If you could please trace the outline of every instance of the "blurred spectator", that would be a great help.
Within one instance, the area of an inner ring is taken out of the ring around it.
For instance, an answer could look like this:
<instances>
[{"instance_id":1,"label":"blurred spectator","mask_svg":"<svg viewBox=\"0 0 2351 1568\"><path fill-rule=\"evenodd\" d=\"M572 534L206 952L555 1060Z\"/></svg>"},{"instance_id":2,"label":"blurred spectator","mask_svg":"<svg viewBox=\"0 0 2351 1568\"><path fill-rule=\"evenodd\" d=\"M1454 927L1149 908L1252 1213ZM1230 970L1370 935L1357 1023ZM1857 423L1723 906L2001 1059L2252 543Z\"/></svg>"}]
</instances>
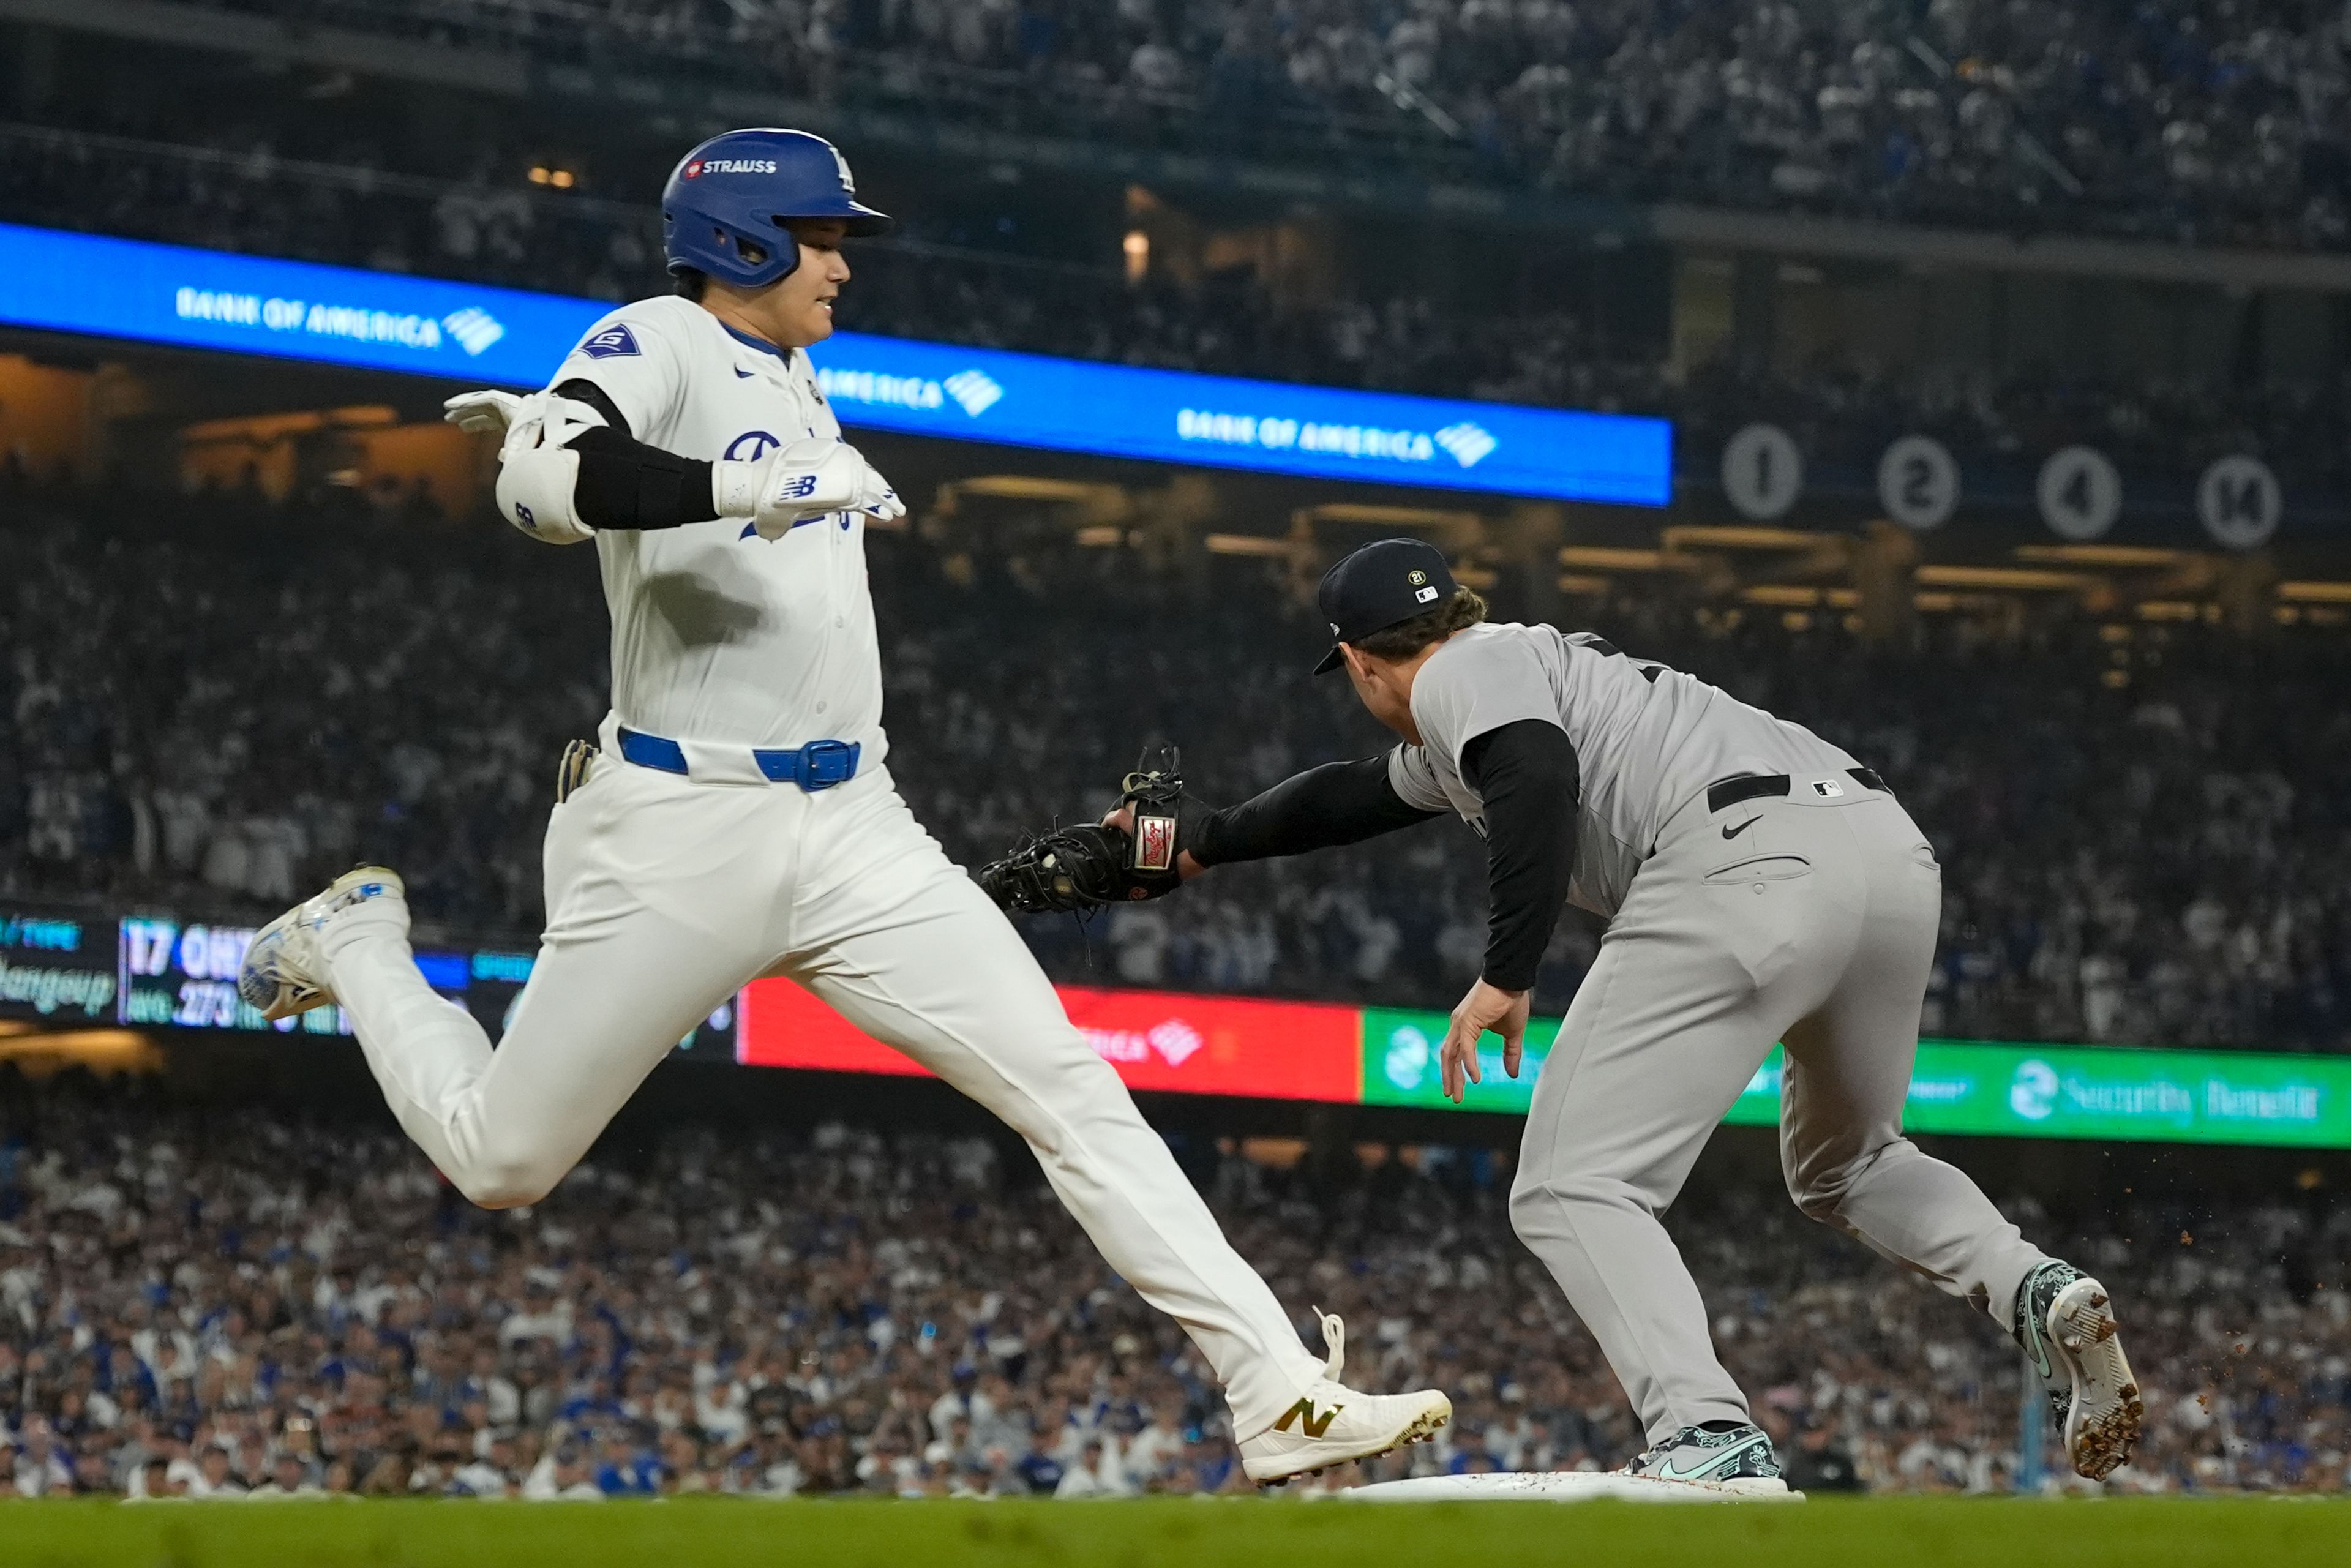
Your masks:
<instances>
[{"instance_id":1,"label":"blurred spectator","mask_svg":"<svg viewBox=\"0 0 2351 1568\"><path fill-rule=\"evenodd\" d=\"M2015 229L2069 228L2245 244L2338 247L2351 241L2351 15L2339 6L2255 0L2220 9L2183 0L2017 11L1975 0L1912 4L1782 0L1756 6L1663 5L1624 0L1298 0L1046 8L907 4L834 12L781 0L690 8L640 0L477 5L434 0L229 0L241 8L575 62L627 60L635 71L857 103L869 110L1038 135L1190 148L1577 193L1832 211Z\"/></svg>"},{"instance_id":2,"label":"blurred spectator","mask_svg":"<svg viewBox=\"0 0 2351 1568\"><path fill-rule=\"evenodd\" d=\"M710 1492L1074 1497L1239 1489L1220 1403L1197 1353L1105 1268L1028 1166L1001 1167L989 1142L828 1126L746 1139L672 1124L619 1166L585 1164L542 1206L496 1215L460 1204L381 1115L364 1124L240 1106L233 1125L148 1094L51 1085L37 1092L0 1074L0 1470L27 1497L79 1490L224 1499L363 1492L544 1499ZM1364 1172L1288 1172L1195 1149L1194 1163L1238 1246L1290 1303L1316 1300L1350 1319L1356 1374L1380 1385L1443 1385L1460 1413L1442 1442L1360 1467L1343 1479L1616 1465L1642 1445L1613 1376L1508 1224L1509 1160L1420 1149ZM1693 1191L1671 1221L1703 1286L1721 1348L1805 1488L1987 1491L2014 1486L2023 1358L1993 1323L1794 1213L1778 1192ZM2116 1490L2335 1490L2344 1485L2351 1215L2316 1195L2272 1204L2140 1199L2069 1225L2014 1198L2008 1210L2055 1249L2096 1267L2120 1295L2148 1409L2147 1440ZM695 1380L757 1415L737 1431L662 1424L658 1390ZM551 1340L502 1333L530 1279L569 1309L571 1328ZM946 1396L979 1384L1017 1448L972 1445L973 1417ZM521 1393L503 1420L441 1375L479 1366ZM192 1383L153 1377L153 1359L182 1336L200 1347Z\"/></svg>"},{"instance_id":3,"label":"blurred spectator","mask_svg":"<svg viewBox=\"0 0 2351 1568\"><path fill-rule=\"evenodd\" d=\"M855 329L1138 365L1528 404L1669 415L1678 420L1677 450L1698 455L1700 471L1739 426L1765 418L1795 434L1814 472L1865 486L1885 445L1901 434L1930 434L1953 449L1976 489L1989 483L2022 495L2041 457L2076 442L2100 447L2139 489L2185 486L2214 457L2241 451L2265 458L2303 507L2351 492L2351 371L2303 379L2189 374L2103 378L2057 360L2028 362L2005 374L1810 363L1790 371L1715 359L1679 374L1626 345L1602 308L1573 299L1530 310L1441 307L1426 298L1286 299L1242 268L1210 273L1191 285L938 243L916 213L890 242L858 246L839 319ZM0 218L404 271L415 271L616 299L665 292L657 214L650 206L388 175L368 165L290 162L261 151L0 127L0 141L24 144L26 156L0 159Z\"/></svg>"},{"instance_id":4,"label":"blurred spectator","mask_svg":"<svg viewBox=\"0 0 2351 1568\"><path fill-rule=\"evenodd\" d=\"M552 554L487 524L402 524L320 503L275 509L201 495L159 514L152 501L31 490L0 514L0 546L21 569L0 596L13 641L1 682L0 895L135 899L249 923L363 857L399 867L420 918L511 946L537 928L548 773L567 737L590 734L605 707L605 622L589 553ZM2119 643L2087 618L2001 636L1971 620L1928 621L1913 638L1875 647L1826 622L1804 631L1708 612L1665 591L1581 604L1573 621L1824 734L1886 775L1945 863L1946 922L1925 1027L1940 1036L2340 1050L2351 1032L2350 716L2340 706L2338 632L2311 626L2251 638L2217 626L2139 627ZM1257 563L1219 562L1212 591L1146 571L1119 552L1049 547L977 561L906 535L874 534L867 550L882 626L891 770L918 815L963 864L980 865L1039 826L1096 811L1147 740L1179 742L1192 786L1211 801L1237 800L1319 760L1372 754L1388 742L1345 692L1305 677L1322 629ZM1468 982L1482 949L1485 870L1476 840L1449 821L1354 849L1221 871L1171 899L1094 923L1024 922L1048 969L1063 979L1443 1007ZM1571 913L1547 954L1537 1005L1562 1009L1596 952L1597 926ZM974 1442L1023 1451L1026 1434L989 1429L985 1386L968 1390ZM567 1326L553 1300L508 1322L507 1333L554 1338ZM193 1345L159 1354L159 1385L195 1376ZM687 1386L665 1397L687 1410L708 1397Z\"/></svg>"}]
</instances>

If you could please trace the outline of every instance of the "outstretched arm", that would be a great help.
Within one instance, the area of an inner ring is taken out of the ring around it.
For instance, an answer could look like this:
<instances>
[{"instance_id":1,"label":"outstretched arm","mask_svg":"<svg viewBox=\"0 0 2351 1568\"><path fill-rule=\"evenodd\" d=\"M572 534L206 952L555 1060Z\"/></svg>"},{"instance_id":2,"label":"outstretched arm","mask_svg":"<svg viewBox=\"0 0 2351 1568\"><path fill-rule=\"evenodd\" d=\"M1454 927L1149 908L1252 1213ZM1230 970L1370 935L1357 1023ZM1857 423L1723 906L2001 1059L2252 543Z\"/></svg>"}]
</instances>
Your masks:
<instances>
[{"instance_id":1,"label":"outstretched arm","mask_svg":"<svg viewBox=\"0 0 2351 1568\"><path fill-rule=\"evenodd\" d=\"M1387 758L1384 756L1353 761L1328 763L1298 774L1238 805L1209 813L1191 835L1183 859L1192 862L1186 874L1220 863L1296 854L1355 842L1428 821L1441 814L1412 806L1399 796L1390 781Z\"/></svg>"},{"instance_id":2,"label":"outstretched arm","mask_svg":"<svg viewBox=\"0 0 2351 1568\"><path fill-rule=\"evenodd\" d=\"M524 398L496 392L469 393L448 401L448 418L471 432L505 431L497 493L499 509L517 527L548 543L577 543L604 529L650 531L725 517L748 517L764 538L775 538L810 518L854 509L884 518L904 514L894 490L846 443L817 439L795 442L749 461L700 460L682 456L637 439L613 400L592 381L571 377L549 392Z\"/></svg>"}]
</instances>

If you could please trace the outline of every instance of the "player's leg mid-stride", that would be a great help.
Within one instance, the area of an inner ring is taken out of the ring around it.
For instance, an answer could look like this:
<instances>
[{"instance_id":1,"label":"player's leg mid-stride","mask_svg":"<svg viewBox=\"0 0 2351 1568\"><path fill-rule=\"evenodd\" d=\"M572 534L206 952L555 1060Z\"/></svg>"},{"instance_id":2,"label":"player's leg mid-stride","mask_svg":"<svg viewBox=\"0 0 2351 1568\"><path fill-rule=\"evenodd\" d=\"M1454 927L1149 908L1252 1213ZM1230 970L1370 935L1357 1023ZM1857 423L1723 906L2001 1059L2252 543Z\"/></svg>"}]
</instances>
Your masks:
<instances>
[{"instance_id":1,"label":"player's leg mid-stride","mask_svg":"<svg viewBox=\"0 0 2351 1568\"><path fill-rule=\"evenodd\" d=\"M1235 1411L1237 1444L1248 1479L1261 1485L1275 1485L1431 1438L1451 1418L1450 1399L1434 1389L1384 1396L1362 1393L1342 1383L1346 1333L1341 1317L1316 1310L1328 1351L1320 1377L1308 1380L1293 1402L1269 1416L1265 1410ZM264 926L250 943L239 977L240 995L272 1022L340 1002L330 983L327 933L357 912L384 928L377 935L405 934L407 920L403 885L397 873L381 866L361 866ZM413 1118L413 1102L403 1096L393 1106L431 1153L447 1134Z\"/></svg>"}]
</instances>

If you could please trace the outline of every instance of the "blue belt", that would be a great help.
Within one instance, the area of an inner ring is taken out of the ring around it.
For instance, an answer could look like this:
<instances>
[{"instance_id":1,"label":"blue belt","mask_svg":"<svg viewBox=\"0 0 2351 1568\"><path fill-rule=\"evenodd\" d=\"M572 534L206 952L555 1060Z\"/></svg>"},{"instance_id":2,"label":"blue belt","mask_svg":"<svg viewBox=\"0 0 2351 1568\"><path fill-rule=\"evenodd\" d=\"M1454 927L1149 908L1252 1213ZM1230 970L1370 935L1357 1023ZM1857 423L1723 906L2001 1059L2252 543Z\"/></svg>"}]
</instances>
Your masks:
<instances>
[{"instance_id":1,"label":"blue belt","mask_svg":"<svg viewBox=\"0 0 2351 1568\"><path fill-rule=\"evenodd\" d=\"M770 781L793 783L805 791L819 791L854 779L862 749L861 743L822 738L791 749L751 748L750 755L760 772ZM620 727L618 734L620 754L630 763L678 775L690 774L683 747L675 741Z\"/></svg>"}]
</instances>

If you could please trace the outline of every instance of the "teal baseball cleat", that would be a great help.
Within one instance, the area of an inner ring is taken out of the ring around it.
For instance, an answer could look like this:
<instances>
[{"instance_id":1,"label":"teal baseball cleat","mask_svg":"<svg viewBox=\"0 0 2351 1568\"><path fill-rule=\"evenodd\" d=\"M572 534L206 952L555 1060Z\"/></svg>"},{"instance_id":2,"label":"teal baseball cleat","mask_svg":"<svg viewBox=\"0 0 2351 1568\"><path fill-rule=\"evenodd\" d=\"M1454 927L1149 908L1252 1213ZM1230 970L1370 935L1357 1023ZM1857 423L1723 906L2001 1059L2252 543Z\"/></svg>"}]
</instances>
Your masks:
<instances>
[{"instance_id":1,"label":"teal baseball cleat","mask_svg":"<svg viewBox=\"0 0 2351 1568\"><path fill-rule=\"evenodd\" d=\"M1743 1493L1786 1493L1788 1490L1770 1437L1757 1426L1722 1421L1686 1427L1641 1453L1620 1473L1642 1479L1707 1486Z\"/></svg>"},{"instance_id":2,"label":"teal baseball cleat","mask_svg":"<svg viewBox=\"0 0 2351 1568\"><path fill-rule=\"evenodd\" d=\"M2099 1281L2062 1261L2051 1260L2035 1267L2021 1286L2011 1331L2045 1382L2069 1461L2079 1475L2099 1480L2129 1461L2144 1420L2144 1401L2121 1347L2109 1292Z\"/></svg>"}]
</instances>

